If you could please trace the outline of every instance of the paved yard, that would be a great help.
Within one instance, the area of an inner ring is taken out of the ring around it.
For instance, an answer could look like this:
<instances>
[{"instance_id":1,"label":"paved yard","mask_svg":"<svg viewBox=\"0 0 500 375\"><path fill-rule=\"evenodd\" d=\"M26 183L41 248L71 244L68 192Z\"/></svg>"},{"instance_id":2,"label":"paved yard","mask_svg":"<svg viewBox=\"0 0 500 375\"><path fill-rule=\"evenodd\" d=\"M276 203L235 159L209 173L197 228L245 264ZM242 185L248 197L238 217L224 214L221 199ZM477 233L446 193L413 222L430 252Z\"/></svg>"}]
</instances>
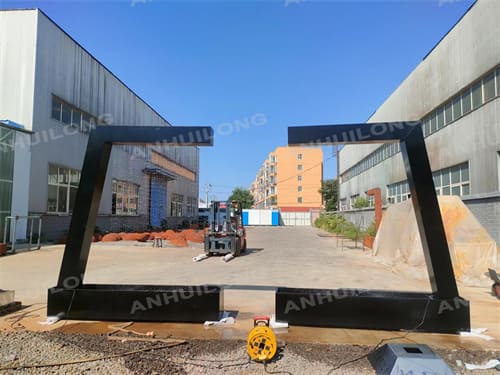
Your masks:
<instances>
[{"instance_id":1,"label":"paved yard","mask_svg":"<svg viewBox=\"0 0 500 375\"><path fill-rule=\"evenodd\" d=\"M393 273L385 266L377 262L361 249L337 248L337 239L332 237L320 237L321 231L308 227L255 227L248 229L248 251L238 258L226 263L219 257L213 257L198 263L192 261L193 257L203 252L201 244L193 244L188 248L154 248L147 244L118 242L93 244L85 277L86 283L194 284L217 283L322 288L339 288L343 287L380 289L429 290L429 283L406 278L404 275ZM44 302L48 288L55 286L63 253L63 245L46 247L41 250L0 258L0 284L3 289L14 289L19 299L26 303Z\"/></svg>"},{"instance_id":2,"label":"paved yard","mask_svg":"<svg viewBox=\"0 0 500 375\"><path fill-rule=\"evenodd\" d=\"M152 248L150 244L128 243L121 242L93 244L85 279L86 283L196 284L204 283L325 288L358 288L424 291L431 290L423 269L424 281L395 272L361 249L354 249L351 242L341 250L335 237L325 237L326 233L311 227L254 227L248 229L248 250L244 255L225 264L220 257L213 257L196 264L191 258L203 252L200 244L193 244L188 248ZM45 303L48 288L55 287L64 246L50 246L39 250L0 258L0 287L4 289L14 289L18 300L26 304ZM162 330L182 336L215 338L222 337L244 338L251 326L251 317L255 314L271 314L274 310L274 293L270 291L254 291L226 290L224 294L225 310L239 310L237 327L220 331L206 330L200 325L155 325L156 332ZM293 327L286 336L287 341L359 344L373 345L391 332ZM461 294L471 301L472 327L488 327L488 334L500 339L500 325L498 321L498 301L489 295L489 288L468 288L460 286ZM437 343L449 347L460 347L464 345L476 349L484 347L500 348L500 341L464 341L456 336L412 334L412 340ZM107 324L85 324L84 332L106 332ZM72 321L65 326L66 330L77 332L82 330L81 325ZM32 327L40 330L37 321L43 319L43 307ZM151 329L147 324L137 322L136 326Z\"/></svg>"}]
</instances>

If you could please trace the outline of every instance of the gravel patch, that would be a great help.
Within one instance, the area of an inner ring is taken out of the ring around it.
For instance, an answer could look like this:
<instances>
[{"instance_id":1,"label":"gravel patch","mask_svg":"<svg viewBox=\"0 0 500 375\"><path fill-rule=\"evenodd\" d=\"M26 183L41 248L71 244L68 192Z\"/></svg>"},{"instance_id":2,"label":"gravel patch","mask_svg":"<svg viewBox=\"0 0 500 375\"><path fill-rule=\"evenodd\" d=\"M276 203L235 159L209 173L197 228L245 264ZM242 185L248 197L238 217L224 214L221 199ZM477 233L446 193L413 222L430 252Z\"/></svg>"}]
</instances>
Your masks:
<instances>
[{"instance_id":1,"label":"gravel patch","mask_svg":"<svg viewBox=\"0 0 500 375\"><path fill-rule=\"evenodd\" d=\"M22 364L60 363L81 359L94 358L138 350L149 349L138 353L116 358L83 363L40 368L27 368L16 370L0 370L0 374L121 374L125 375L140 374L209 374L226 374L230 375L275 373L280 374L305 374L311 375L342 374L376 374L366 358L372 347L355 345L283 344L275 358L265 369L262 363L250 362L246 353L246 342L241 340L190 340L184 344L169 348L158 348L163 343L109 341L105 335L77 334L68 334L54 331L41 333L22 331L16 332L0 333L0 368ZM463 366L457 365L457 359L463 362L482 363L490 359L500 357L500 352L483 351L443 350L435 350L450 366L458 374L467 374ZM486 370L480 374L498 374L497 370Z\"/></svg>"},{"instance_id":2,"label":"gravel patch","mask_svg":"<svg viewBox=\"0 0 500 375\"><path fill-rule=\"evenodd\" d=\"M22 364L36 364L57 363L102 356L104 353L83 349L77 346L50 340L45 333L41 333L22 331L18 332L0 333L0 368ZM0 371L1 374L67 374L121 374L125 375L134 374L124 366L123 359L114 359L83 363L66 366L56 366L40 368L28 368L17 370L8 370Z\"/></svg>"}]
</instances>

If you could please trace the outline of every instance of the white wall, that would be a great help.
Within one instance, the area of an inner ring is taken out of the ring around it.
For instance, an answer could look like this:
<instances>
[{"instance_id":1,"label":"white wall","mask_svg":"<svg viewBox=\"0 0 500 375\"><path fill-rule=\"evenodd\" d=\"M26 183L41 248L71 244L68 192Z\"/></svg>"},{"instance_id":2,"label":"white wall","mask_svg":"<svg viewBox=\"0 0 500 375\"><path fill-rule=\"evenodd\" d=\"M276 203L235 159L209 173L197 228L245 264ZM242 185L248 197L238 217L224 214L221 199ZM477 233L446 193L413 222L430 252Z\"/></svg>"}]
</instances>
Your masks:
<instances>
[{"instance_id":1,"label":"white wall","mask_svg":"<svg viewBox=\"0 0 500 375\"><path fill-rule=\"evenodd\" d=\"M34 74L36 34L36 12L16 11L0 11L0 118L10 120L23 125L27 129L31 129L32 125L33 111Z\"/></svg>"},{"instance_id":2,"label":"white wall","mask_svg":"<svg viewBox=\"0 0 500 375\"><path fill-rule=\"evenodd\" d=\"M13 188L12 195L11 216L28 216L28 207L29 187L31 155L29 143L31 135L20 131L16 131L15 142L14 167L13 174ZM15 239L26 239L27 224L27 220L19 220L16 227ZM10 238L14 238L14 229L12 225Z\"/></svg>"},{"instance_id":3,"label":"white wall","mask_svg":"<svg viewBox=\"0 0 500 375\"><path fill-rule=\"evenodd\" d=\"M87 135L76 131L51 118L52 94L59 97L79 108L97 117L104 116L112 120L112 125L171 126L166 120L135 94L123 83L69 36L41 12L36 10L26 12L35 14L38 25L36 56L36 70L34 96L34 114L33 129L36 133L33 138L32 157L32 185L30 191L30 212L45 212L47 203L47 176L49 163L77 169L81 169L88 139ZM118 167L124 168L128 167L138 174L130 181L142 180L142 171L146 162L131 161L130 155L115 147L112 153L112 157L99 212L103 214L111 214L111 178L123 178L123 174L128 174L128 170L118 171ZM161 151L172 159L194 171L198 171L198 151L196 147L170 147ZM181 191L194 190L189 185L195 185L193 196L197 198L198 181L187 184L177 183L176 189Z\"/></svg>"}]
</instances>

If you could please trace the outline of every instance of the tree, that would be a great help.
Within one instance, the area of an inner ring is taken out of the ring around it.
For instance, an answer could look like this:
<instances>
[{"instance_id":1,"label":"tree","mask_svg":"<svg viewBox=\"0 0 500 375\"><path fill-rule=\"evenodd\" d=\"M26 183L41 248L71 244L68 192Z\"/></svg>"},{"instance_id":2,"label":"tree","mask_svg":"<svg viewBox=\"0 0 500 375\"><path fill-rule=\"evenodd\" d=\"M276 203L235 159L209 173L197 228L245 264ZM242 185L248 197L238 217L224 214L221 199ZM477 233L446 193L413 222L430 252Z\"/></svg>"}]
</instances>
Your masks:
<instances>
[{"instance_id":1,"label":"tree","mask_svg":"<svg viewBox=\"0 0 500 375\"><path fill-rule=\"evenodd\" d=\"M254 203L254 199L252 195L249 190L239 187L237 187L233 189L232 193L228 199L230 201L235 200L240 201L243 209L247 209L252 207Z\"/></svg>"},{"instance_id":2,"label":"tree","mask_svg":"<svg viewBox=\"0 0 500 375\"><path fill-rule=\"evenodd\" d=\"M330 179L322 181L322 187L319 191L322 196L323 202L324 202L326 211L333 211L337 210L337 207L339 188L337 179Z\"/></svg>"},{"instance_id":3,"label":"tree","mask_svg":"<svg viewBox=\"0 0 500 375\"><path fill-rule=\"evenodd\" d=\"M368 199L367 199L363 197L357 197L353 205L353 208L357 208L356 209L369 207L370 203L369 203Z\"/></svg>"}]
</instances>

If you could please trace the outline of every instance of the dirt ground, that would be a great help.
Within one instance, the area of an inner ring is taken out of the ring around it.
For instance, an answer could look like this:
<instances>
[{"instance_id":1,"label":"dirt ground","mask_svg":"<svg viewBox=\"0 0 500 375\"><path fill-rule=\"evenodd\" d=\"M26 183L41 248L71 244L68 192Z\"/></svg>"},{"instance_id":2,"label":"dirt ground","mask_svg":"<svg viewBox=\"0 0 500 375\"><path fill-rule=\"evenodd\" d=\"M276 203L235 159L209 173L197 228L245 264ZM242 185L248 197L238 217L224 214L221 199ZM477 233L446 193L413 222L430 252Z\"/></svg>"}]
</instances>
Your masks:
<instances>
[{"instance_id":1,"label":"dirt ground","mask_svg":"<svg viewBox=\"0 0 500 375\"><path fill-rule=\"evenodd\" d=\"M308 227L248 227L248 253L227 263L216 256L195 264L191 259L203 251L198 243L185 248L170 247L154 248L149 244L126 242L93 244L85 277L86 283L195 284L215 283L225 285L281 286L323 288L358 288L421 291L430 291L430 286L425 274L415 278L396 272L373 257L370 252L351 242L343 242L316 229ZM500 322L498 318L499 301L490 296L488 288L472 288L459 285L461 295L471 302L472 328L485 328L493 340L446 335L301 327L291 327L277 336L283 347L282 359L268 365L268 370L302 374L307 367L309 373L326 373L344 361L367 353L383 340L406 343L425 343L438 351L457 372L465 371L456 361L470 361L476 363L500 356ZM127 357L117 359L115 365L134 373L219 373L223 369L224 373L244 374L265 373L262 365L237 363L236 359L244 356L244 341L251 327L253 315L271 314L274 310L274 291L226 289L224 293L224 309L239 311L235 326L205 329L202 324L134 323L134 329L141 332L153 331L160 336L186 339L189 345L169 349L160 353L168 363L158 364L166 367L162 370L151 367L151 353L141 353L139 363ZM109 322L85 322L67 321L48 326L39 324L45 319L45 305L48 288L55 286L62 257L63 246L48 246L38 250L0 258L0 288L16 290L16 299L31 306L19 313L0 318L0 349L10 331L54 331L58 332L36 333L38 339L53 345L54 340L71 340L80 336L78 349L89 351L96 348L95 342L107 339L102 335L110 331ZM374 373L368 361L364 358L331 373ZM13 355L0 350L0 367L6 363L1 357ZM129 347L118 345L112 349L119 353ZM107 373L106 368L88 372ZM193 356L202 361L192 361Z\"/></svg>"}]
</instances>

